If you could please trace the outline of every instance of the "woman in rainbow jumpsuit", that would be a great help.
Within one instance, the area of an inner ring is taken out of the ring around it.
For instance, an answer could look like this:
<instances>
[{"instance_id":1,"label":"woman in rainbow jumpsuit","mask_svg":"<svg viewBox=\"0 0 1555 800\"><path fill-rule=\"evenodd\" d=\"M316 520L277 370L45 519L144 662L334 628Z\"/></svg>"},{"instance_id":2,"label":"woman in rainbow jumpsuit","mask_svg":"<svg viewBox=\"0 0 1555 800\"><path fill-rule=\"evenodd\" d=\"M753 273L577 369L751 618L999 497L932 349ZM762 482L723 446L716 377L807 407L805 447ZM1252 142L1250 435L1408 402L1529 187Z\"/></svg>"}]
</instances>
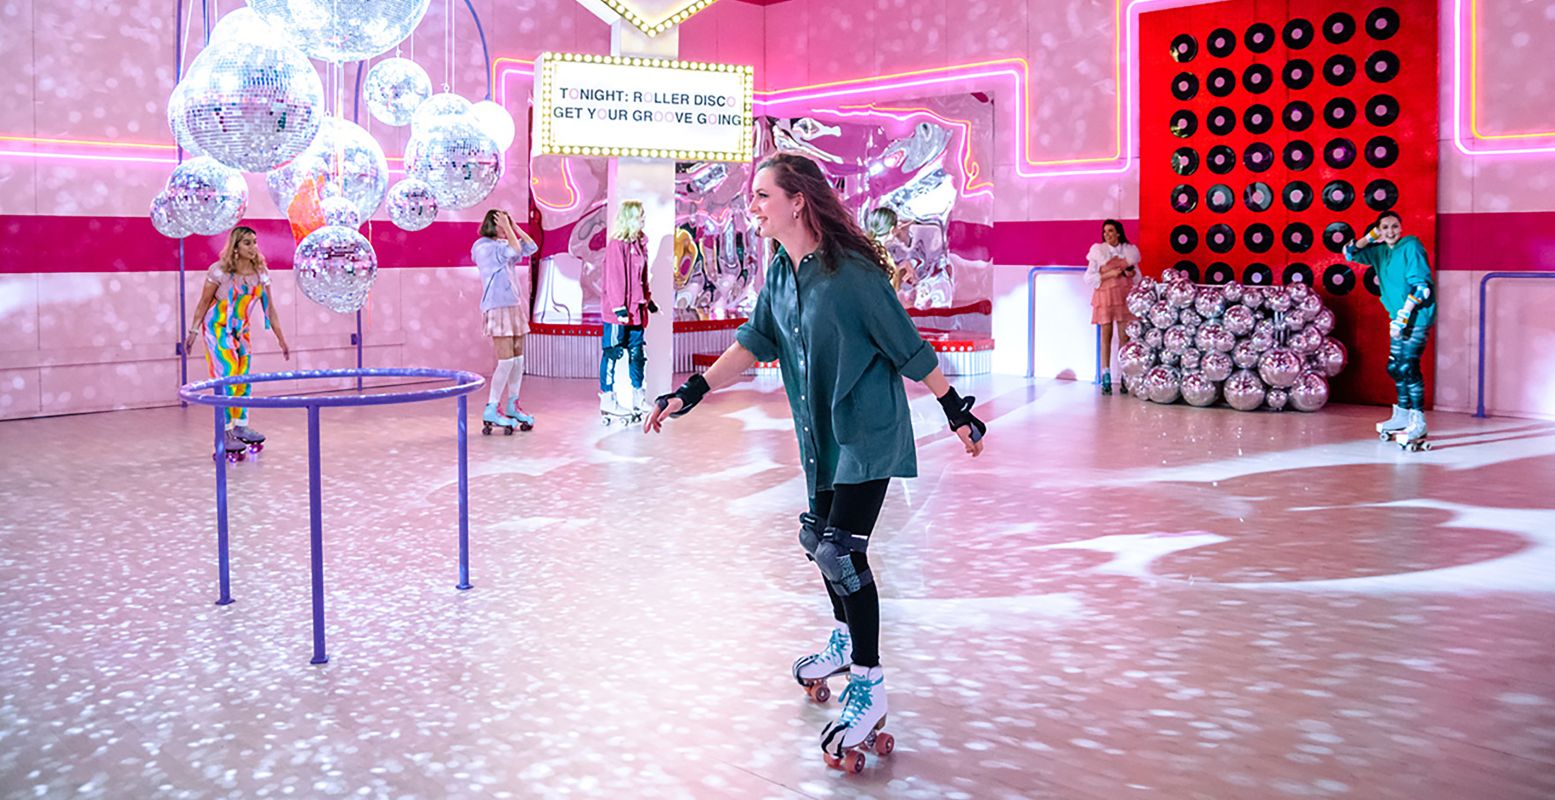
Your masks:
<instances>
[{"instance_id":1,"label":"woman in rainbow jumpsuit","mask_svg":"<svg viewBox=\"0 0 1555 800\"><path fill-rule=\"evenodd\" d=\"M257 234L251 227L239 226L232 230L218 260L210 266L184 345L186 354L192 349L197 335L203 333L210 376L214 378L248 374L251 354L249 324L256 307L262 307L267 327L273 331L284 357L289 360L289 347L280 327L270 287L270 278L265 261L257 246ZM249 445L262 443L266 437L248 426L247 408L226 409L226 451L241 451ZM250 396L250 384L235 384L225 388L229 396Z\"/></svg>"}]
</instances>

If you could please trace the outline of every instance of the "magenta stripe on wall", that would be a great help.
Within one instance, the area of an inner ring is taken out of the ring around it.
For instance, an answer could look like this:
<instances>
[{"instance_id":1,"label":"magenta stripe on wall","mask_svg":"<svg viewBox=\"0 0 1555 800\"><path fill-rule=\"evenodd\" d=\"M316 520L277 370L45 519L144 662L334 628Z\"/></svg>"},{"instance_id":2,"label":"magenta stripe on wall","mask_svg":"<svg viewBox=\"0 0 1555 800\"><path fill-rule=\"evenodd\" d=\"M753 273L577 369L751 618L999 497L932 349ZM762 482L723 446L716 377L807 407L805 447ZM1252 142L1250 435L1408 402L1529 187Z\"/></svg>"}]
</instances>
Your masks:
<instances>
[{"instance_id":1,"label":"magenta stripe on wall","mask_svg":"<svg viewBox=\"0 0 1555 800\"><path fill-rule=\"evenodd\" d=\"M147 218L0 215L0 274L169 271L177 269L177 242L157 233ZM1527 271L1555 267L1555 212L1439 214L1437 269ZM1100 219L1002 222L979 232L977 244L985 245L997 265L1081 264L1090 245L1099 240ZM387 222L373 222L367 230L383 268L436 267L470 264L469 249L477 234L477 222L441 222L419 232L405 232ZM288 224L282 220L254 220L246 222L258 232L271 268L290 269L293 242ZM185 240L185 267L202 269L213 261L226 238L192 236ZM567 241L567 231L552 231L542 252L555 251ZM1131 239L1137 235L1138 220L1122 220Z\"/></svg>"}]
</instances>

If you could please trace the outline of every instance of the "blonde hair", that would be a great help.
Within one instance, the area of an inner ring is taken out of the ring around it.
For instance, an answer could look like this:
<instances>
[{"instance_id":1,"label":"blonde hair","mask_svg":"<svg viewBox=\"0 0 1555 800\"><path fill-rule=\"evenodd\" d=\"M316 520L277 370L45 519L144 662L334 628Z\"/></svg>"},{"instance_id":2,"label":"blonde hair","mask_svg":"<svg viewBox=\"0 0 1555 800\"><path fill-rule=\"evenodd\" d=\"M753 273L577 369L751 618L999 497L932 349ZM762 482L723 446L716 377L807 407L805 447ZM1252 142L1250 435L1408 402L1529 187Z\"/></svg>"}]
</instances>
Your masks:
<instances>
[{"instance_id":1,"label":"blonde hair","mask_svg":"<svg viewBox=\"0 0 1555 800\"><path fill-rule=\"evenodd\" d=\"M620 205L610 231L610 238L625 241L635 239L642 235L645 212L642 203L636 200L623 200Z\"/></svg>"},{"instance_id":2,"label":"blonde hair","mask_svg":"<svg viewBox=\"0 0 1555 800\"><path fill-rule=\"evenodd\" d=\"M256 243L256 257L253 263L256 271L262 273L267 272L267 266L263 254L257 249L257 232L249 226L237 226L230 231L228 239L220 252L219 261L224 271L229 274L235 273L237 265L237 247L244 237L251 235L255 237Z\"/></svg>"},{"instance_id":3,"label":"blonde hair","mask_svg":"<svg viewBox=\"0 0 1555 800\"><path fill-rule=\"evenodd\" d=\"M886 238L894 232L898 222L898 216L891 208L882 206L870 211L866 219L866 229L869 234L878 241Z\"/></svg>"}]
</instances>

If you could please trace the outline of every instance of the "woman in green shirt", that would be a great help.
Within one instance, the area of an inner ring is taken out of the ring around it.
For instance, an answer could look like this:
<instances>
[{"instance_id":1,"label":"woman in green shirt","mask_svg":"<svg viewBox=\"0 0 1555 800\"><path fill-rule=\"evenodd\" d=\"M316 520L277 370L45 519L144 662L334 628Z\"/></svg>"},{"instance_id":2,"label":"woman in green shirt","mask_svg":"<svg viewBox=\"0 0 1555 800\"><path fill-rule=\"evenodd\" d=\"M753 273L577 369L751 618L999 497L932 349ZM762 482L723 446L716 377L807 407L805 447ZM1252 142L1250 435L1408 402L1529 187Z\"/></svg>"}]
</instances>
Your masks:
<instances>
[{"instance_id":1,"label":"woman in green shirt","mask_svg":"<svg viewBox=\"0 0 1555 800\"><path fill-rule=\"evenodd\" d=\"M1436 312L1433 278L1424 247L1415 236L1402 236L1401 219L1395 211L1382 212L1366 236L1344 247L1344 257L1349 261L1374 267L1378 279L1381 303L1390 316L1390 355L1387 370L1396 383L1398 400L1391 417L1377 426L1380 433L1400 432L1410 441L1422 440L1428 434L1423 412L1424 383L1420 362Z\"/></svg>"},{"instance_id":2,"label":"woman in green shirt","mask_svg":"<svg viewBox=\"0 0 1555 800\"><path fill-rule=\"evenodd\" d=\"M891 477L916 477L914 436L902 376L920 381L936 396L968 455L981 454L986 426L970 412L975 398L959 396L942 374L932 347L924 341L892 290L885 256L860 228L813 160L782 152L764 161L755 174L749 211L761 234L779 243L750 318L736 333L736 340L703 375L694 375L674 393L660 396L643 431L658 431L666 417L684 416L709 392L732 383L757 362L778 360L794 422L810 500L810 512L801 515L800 543L822 572L836 622L825 649L794 664L794 677L816 697L828 676L849 672L840 717L822 730L821 745L833 764L883 726L887 709L883 673L879 665L879 597L865 553Z\"/></svg>"}]
</instances>

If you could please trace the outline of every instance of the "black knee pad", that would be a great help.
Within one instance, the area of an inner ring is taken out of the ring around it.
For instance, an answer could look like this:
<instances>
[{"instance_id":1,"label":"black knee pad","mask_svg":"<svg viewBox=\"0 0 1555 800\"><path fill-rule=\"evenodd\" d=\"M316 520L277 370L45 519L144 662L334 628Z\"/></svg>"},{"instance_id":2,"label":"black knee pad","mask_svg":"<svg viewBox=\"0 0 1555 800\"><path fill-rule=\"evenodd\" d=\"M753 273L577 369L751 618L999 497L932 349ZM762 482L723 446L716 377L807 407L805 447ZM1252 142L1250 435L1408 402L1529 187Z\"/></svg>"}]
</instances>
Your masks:
<instances>
[{"instance_id":1,"label":"black knee pad","mask_svg":"<svg viewBox=\"0 0 1555 800\"><path fill-rule=\"evenodd\" d=\"M799 534L799 541L806 555L807 559L813 562L816 549L820 542L821 528L819 519L813 514L807 512L800 515L801 528Z\"/></svg>"},{"instance_id":2,"label":"black knee pad","mask_svg":"<svg viewBox=\"0 0 1555 800\"><path fill-rule=\"evenodd\" d=\"M602 348L602 353L605 358L613 362L619 360L625 349L620 346L610 346Z\"/></svg>"},{"instance_id":3,"label":"black knee pad","mask_svg":"<svg viewBox=\"0 0 1555 800\"><path fill-rule=\"evenodd\" d=\"M1408 375L1408 365L1403 359L1395 357L1390 357L1386 369L1388 374L1396 380L1406 380Z\"/></svg>"},{"instance_id":4,"label":"black knee pad","mask_svg":"<svg viewBox=\"0 0 1555 800\"><path fill-rule=\"evenodd\" d=\"M861 572L855 569L852 556L856 553L862 556L867 550L869 538L834 526L827 526L823 532L813 555L818 567L839 596L846 597L873 583L872 572L867 567Z\"/></svg>"}]
</instances>

